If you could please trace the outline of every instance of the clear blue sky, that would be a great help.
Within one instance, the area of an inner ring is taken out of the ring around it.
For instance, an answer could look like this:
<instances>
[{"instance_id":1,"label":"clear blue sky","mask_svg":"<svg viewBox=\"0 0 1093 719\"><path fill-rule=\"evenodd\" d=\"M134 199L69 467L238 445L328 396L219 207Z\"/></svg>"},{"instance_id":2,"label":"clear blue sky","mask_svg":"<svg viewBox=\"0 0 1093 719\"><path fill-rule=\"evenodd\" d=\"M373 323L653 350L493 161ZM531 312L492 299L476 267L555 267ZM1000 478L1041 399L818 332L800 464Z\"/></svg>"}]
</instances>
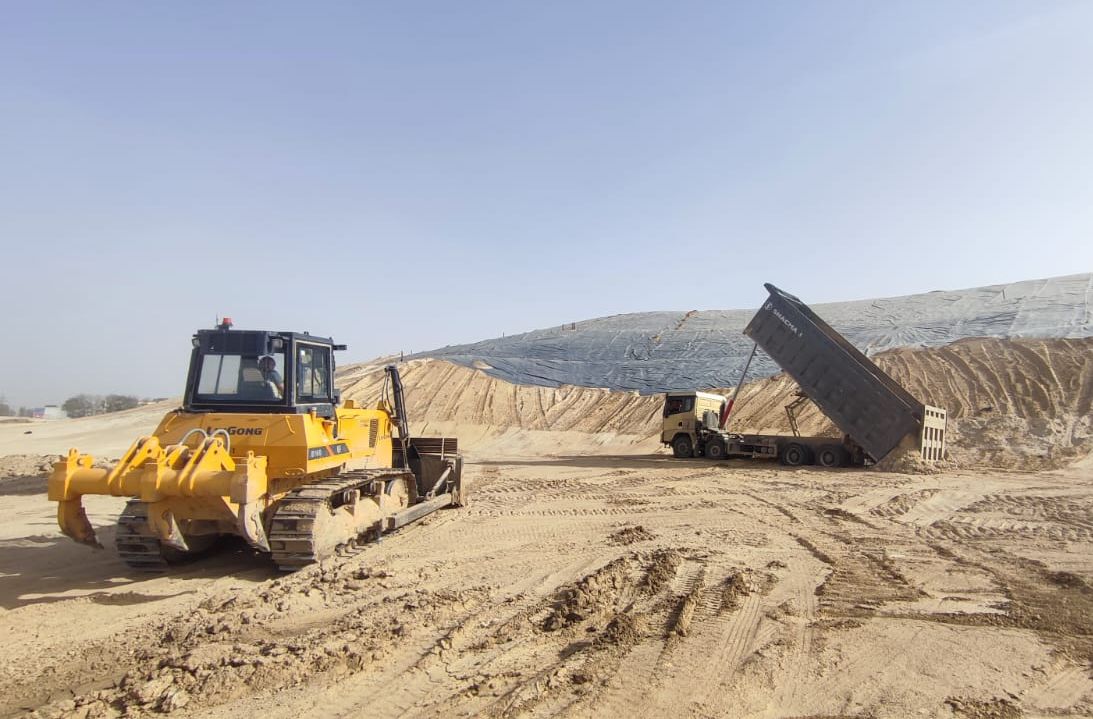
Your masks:
<instances>
[{"instance_id":1,"label":"clear blue sky","mask_svg":"<svg viewBox=\"0 0 1093 719\"><path fill-rule=\"evenodd\" d=\"M7 3L0 31L0 229L4 343L0 390L14 404L56 403L75 392L180 393L192 331L227 313L241 326L309 331L350 343L342 362L403 350L421 350L615 313L756 306L770 280L811 302L904 294L1093 270L1093 2L783 2Z\"/></svg>"}]
</instances>

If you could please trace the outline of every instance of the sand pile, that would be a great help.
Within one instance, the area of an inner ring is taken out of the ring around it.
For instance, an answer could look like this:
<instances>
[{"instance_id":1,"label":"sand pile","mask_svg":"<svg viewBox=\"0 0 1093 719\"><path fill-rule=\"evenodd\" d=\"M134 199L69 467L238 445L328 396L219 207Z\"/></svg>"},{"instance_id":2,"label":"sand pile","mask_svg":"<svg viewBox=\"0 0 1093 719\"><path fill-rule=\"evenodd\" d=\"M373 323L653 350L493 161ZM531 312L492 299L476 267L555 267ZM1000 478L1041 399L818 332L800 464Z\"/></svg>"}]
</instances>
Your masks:
<instances>
[{"instance_id":1,"label":"sand pile","mask_svg":"<svg viewBox=\"0 0 1093 719\"><path fill-rule=\"evenodd\" d=\"M649 439L657 432L662 402L660 396L574 386L550 387L511 384L476 370L438 360L413 360L399 364L413 431L425 434L458 436L463 448L530 455L584 451L650 449ZM380 398L383 379L382 364L350 365L339 372L338 383L345 397L370 407Z\"/></svg>"},{"instance_id":2,"label":"sand pile","mask_svg":"<svg viewBox=\"0 0 1093 719\"><path fill-rule=\"evenodd\" d=\"M46 478L52 470L53 463L56 458L48 455L12 455L0 457L0 496L29 495L46 492Z\"/></svg>"},{"instance_id":3,"label":"sand pile","mask_svg":"<svg viewBox=\"0 0 1093 719\"><path fill-rule=\"evenodd\" d=\"M1062 467L1093 453L1093 339L1009 340L981 338L960 341L941 348L897 349L875 356L875 361L914 396L926 402L950 410L949 459L961 466L992 466L1012 468ZM437 360L414 360L400 364L411 418L429 418L413 428L427 434L455 434L471 450L531 455L607 451L654 451L658 445L662 396L568 386L555 388L512 384L473 369ZM794 400L798 386L784 374L748 383L741 391L731 428L739 432L791 433L784 407ZM350 366L340 373L339 383L347 397L371 405L379 396L383 376L380 364ZM807 403L796 413L802 434L838 436L839 432L813 403Z\"/></svg>"},{"instance_id":4,"label":"sand pile","mask_svg":"<svg viewBox=\"0 0 1093 719\"><path fill-rule=\"evenodd\" d=\"M46 492L48 478L59 458L57 454L20 454L14 455L0 456L0 496L9 496L32 495ZM99 468L110 468L117 462L117 458L96 458L92 466Z\"/></svg>"}]
</instances>

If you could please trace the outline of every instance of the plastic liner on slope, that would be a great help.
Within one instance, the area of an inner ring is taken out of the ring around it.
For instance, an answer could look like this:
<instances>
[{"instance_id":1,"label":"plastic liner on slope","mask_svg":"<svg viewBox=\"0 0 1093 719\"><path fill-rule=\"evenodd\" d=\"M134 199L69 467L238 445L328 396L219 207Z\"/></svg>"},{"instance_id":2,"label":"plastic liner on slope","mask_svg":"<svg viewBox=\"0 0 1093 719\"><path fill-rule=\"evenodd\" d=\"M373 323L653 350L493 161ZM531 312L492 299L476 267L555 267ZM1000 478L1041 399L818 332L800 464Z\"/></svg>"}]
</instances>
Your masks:
<instances>
[{"instance_id":1,"label":"plastic liner on slope","mask_svg":"<svg viewBox=\"0 0 1093 719\"><path fill-rule=\"evenodd\" d=\"M470 367L476 367L509 382L547 386L574 385L638 391L644 393L736 384L752 343L741 333L755 309L626 314L584 321L476 343L442 348L418 355L445 359ZM898 347L920 346L937 347L970 337L1027 338L1077 338L1093 336L1093 274L1081 274L954 291L938 291L901 297L813 305L813 309L858 348L870 355ZM751 377L771 376L780 370L775 363L760 353L750 372ZM762 299L762 287L756 282L756 301Z\"/></svg>"}]
</instances>

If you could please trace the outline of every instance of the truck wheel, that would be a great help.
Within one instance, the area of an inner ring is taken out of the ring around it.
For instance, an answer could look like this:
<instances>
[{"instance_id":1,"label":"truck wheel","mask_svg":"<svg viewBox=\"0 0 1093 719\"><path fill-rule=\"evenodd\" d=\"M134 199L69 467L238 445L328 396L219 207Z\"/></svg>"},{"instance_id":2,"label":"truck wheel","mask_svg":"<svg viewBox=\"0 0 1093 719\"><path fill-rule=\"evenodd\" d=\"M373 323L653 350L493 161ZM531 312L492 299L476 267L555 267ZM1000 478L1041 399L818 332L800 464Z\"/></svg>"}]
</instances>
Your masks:
<instances>
[{"instance_id":1,"label":"truck wheel","mask_svg":"<svg viewBox=\"0 0 1093 719\"><path fill-rule=\"evenodd\" d=\"M817 453L817 463L822 466L827 467L841 467L847 464L849 456L845 448L838 445L825 445L820 448Z\"/></svg>"},{"instance_id":2,"label":"truck wheel","mask_svg":"<svg viewBox=\"0 0 1093 719\"><path fill-rule=\"evenodd\" d=\"M783 447L779 457L781 464L788 466L799 466L811 464L811 454L806 446L795 442L787 444Z\"/></svg>"},{"instance_id":3,"label":"truck wheel","mask_svg":"<svg viewBox=\"0 0 1093 719\"><path fill-rule=\"evenodd\" d=\"M713 460L720 460L726 458L726 448L724 443L719 439L713 439L706 443L705 454L706 457Z\"/></svg>"},{"instance_id":4,"label":"truck wheel","mask_svg":"<svg viewBox=\"0 0 1093 719\"><path fill-rule=\"evenodd\" d=\"M693 447L690 437L684 435L680 435L675 438L672 443L673 454L677 458L689 458L693 456Z\"/></svg>"}]
</instances>

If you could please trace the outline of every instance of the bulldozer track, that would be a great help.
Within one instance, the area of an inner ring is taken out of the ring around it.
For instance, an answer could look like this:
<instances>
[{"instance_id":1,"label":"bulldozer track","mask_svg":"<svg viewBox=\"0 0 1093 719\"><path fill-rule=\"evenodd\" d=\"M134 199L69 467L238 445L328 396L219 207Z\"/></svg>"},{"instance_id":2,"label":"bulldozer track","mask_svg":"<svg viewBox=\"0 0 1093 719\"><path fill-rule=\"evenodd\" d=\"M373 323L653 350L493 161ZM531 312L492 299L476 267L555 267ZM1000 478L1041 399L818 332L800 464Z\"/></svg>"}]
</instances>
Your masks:
<instances>
[{"instance_id":1,"label":"bulldozer track","mask_svg":"<svg viewBox=\"0 0 1093 719\"><path fill-rule=\"evenodd\" d=\"M148 525L146 504L136 498L128 501L118 520L115 544L119 556L126 565L139 571L150 572L165 572L168 568L168 563L163 553L161 542Z\"/></svg>"},{"instance_id":2,"label":"bulldozer track","mask_svg":"<svg viewBox=\"0 0 1093 719\"><path fill-rule=\"evenodd\" d=\"M370 489L373 483L407 478L414 483L412 472L389 469L357 470L343 473L323 481L304 485L293 490L282 500L273 517L268 537L270 542L272 559L281 570L294 570L319 561L325 557L316 551L316 538L313 530L318 513L332 509L331 500L340 492L355 489ZM347 536L338 545L347 543L361 536L362 532L354 536Z\"/></svg>"}]
</instances>

